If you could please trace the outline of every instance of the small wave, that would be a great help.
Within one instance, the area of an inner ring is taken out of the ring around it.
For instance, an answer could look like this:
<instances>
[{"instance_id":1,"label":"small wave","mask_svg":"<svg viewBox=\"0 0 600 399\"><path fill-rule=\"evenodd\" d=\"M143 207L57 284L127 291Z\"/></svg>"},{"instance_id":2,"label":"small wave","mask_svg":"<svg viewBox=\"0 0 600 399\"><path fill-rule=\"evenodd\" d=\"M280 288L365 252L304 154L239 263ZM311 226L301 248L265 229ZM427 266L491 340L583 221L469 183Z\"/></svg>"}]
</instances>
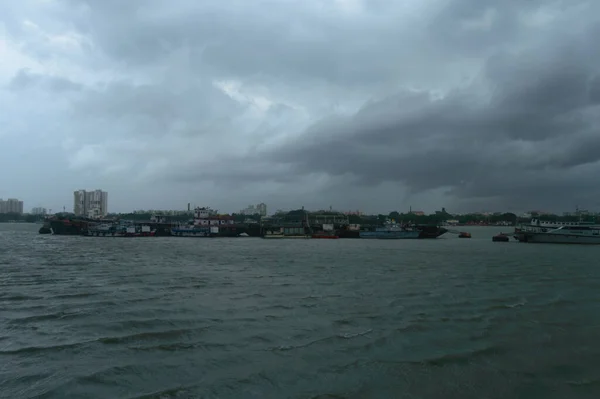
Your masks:
<instances>
[{"instance_id":1,"label":"small wave","mask_svg":"<svg viewBox=\"0 0 600 399\"><path fill-rule=\"evenodd\" d=\"M291 310L295 308L292 306L283 305L277 304L279 305L275 305L265 308L268 309L276 309Z\"/></svg>"},{"instance_id":2,"label":"small wave","mask_svg":"<svg viewBox=\"0 0 600 399\"><path fill-rule=\"evenodd\" d=\"M44 299L43 297L39 296L34 296L15 294L0 294L0 300L5 301L18 301L37 300Z\"/></svg>"},{"instance_id":3,"label":"small wave","mask_svg":"<svg viewBox=\"0 0 600 399\"><path fill-rule=\"evenodd\" d=\"M55 345L49 346L33 346L20 348L16 349L0 351L0 355L13 355L31 353L41 352L56 351L62 351L62 350L78 348L90 342L91 341L83 341L85 342L80 342L68 344Z\"/></svg>"},{"instance_id":4,"label":"small wave","mask_svg":"<svg viewBox=\"0 0 600 399\"><path fill-rule=\"evenodd\" d=\"M252 342L261 343L272 343L272 340L263 335L255 335L248 338L248 341Z\"/></svg>"},{"instance_id":5,"label":"small wave","mask_svg":"<svg viewBox=\"0 0 600 399\"><path fill-rule=\"evenodd\" d=\"M75 312L69 313L61 311L55 313L31 316L13 319L9 320L9 324L26 324L30 323L51 320L58 320L74 318L83 316L88 314L81 312Z\"/></svg>"},{"instance_id":6,"label":"small wave","mask_svg":"<svg viewBox=\"0 0 600 399\"><path fill-rule=\"evenodd\" d=\"M546 302L546 306L552 306L556 307L563 306L576 305L577 303L576 301L565 299L561 297L559 297L553 299L547 303Z\"/></svg>"},{"instance_id":7,"label":"small wave","mask_svg":"<svg viewBox=\"0 0 600 399\"><path fill-rule=\"evenodd\" d=\"M354 338L360 336L364 336L372 332L372 329L371 329L366 330L366 331L358 333L349 333L338 335L337 336L344 339L349 339Z\"/></svg>"},{"instance_id":8,"label":"small wave","mask_svg":"<svg viewBox=\"0 0 600 399\"><path fill-rule=\"evenodd\" d=\"M63 294L52 297L50 298L53 299L61 299L80 298L85 298L97 295L96 293L75 293L71 294Z\"/></svg>"},{"instance_id":9,"label":"small wave","mask_svg":"<svg viewBox=\"0 0 600 399\"><path fill-rule=\"evenodd\" d=\"M528 301L524 300L523 301L512 303L497 305L493 305L489 307L488 306L488 310L510 309L511 309L525 306L527 302Z\"/></svg>"},{"instance_id":10,"label":"small wave","mask_svg":"<svg viewBox=\"0 0 600 399\"><path fill-rule=\"evenodd\" d=\"M354 320L348 319L339 319L333 321L333 324L340 326L350 325L354 323Z\"/></svg>"},{"instance_id":11,"label":"small wave","mask_svg":"<svg viewBox=\"0 0 600 399\"><path fill-rule=\"evenodd\" d=\"M147 346L129 347L128 349L139 351L149 351L147 352L162 351L173 352L177 351L193 349L199 345L188 343L174 343L172 344L162 344L154 346Z\"/></svg>"},{"instance_id":12,"label":"small wave","mask_svg":"<svg viewBox=\"0 0 600 399\"><path fill-rule=\"evenodd\" d=\"M322 338L311 341L304 344L292 345L283 345L275 348L271 348L268 350L275 351L288 351L297 349L306 348L315 344L327 341L338 339L345 339L345 340L367 335L368 333L372 332L372 328L363 332L356 333L352 333L340 334Z\"/></svg>"},{"instance_id":13,"label":"small wave","mask_svg":"<svg viewBox=\"0 0 600 399\"><path fill-rule=\"evenodd\" d=\"M121 344L142 341L159 340L164 339L179 338L185 336L202 332L211 327L203 327L205 328L193 329L182 329L162 331L152 332L145 332L117 337L106 337L100 338L96 341L106 344Z\"/></svg>"},{"instance_id":14,"label":"small wave","mask_svg":"<svg viewBox=\"0 0 600 399\"><path fill-rule=\"evenodd\" d=\"M501 354L505 352L505 350L498 346L490 346L476 350L459 353L449 354L416 362L410 362L413 363L425 364L435 366L444 366L454 364L462 364L471 362L477 358Z\"/></svg>"},{"instance_id":15,"label":"small wave","mask_svg":"<svg viewBox=\"0 0 600 399\"><path fill-rule=\"evenodd\" d=\"M144 366L131 364L133 365L116 366L112 366L92 373L84 376L77 377L76 380L82 382L88 382L105 384L108 382L112 384L116 384L111 377L115 376L130 375L144 375Z\"/></svg>"},{"instance_id":16,"label":"small wave","mask_svg":"<svg viewBox=\"0 0 600 399\"><path fill-rule=\"evenodd\" d=\"M184 398L190 398L193 396L189 396L193 390L199 387L197 386L178 386L178 387L157 391L150 393L145 393L127 398L130 399L161 399Z\"/></svg>"},{"instance_id":17,"label":"small wave","mask_svg":"<svg viewBox=\"0 0 600 399\"><path fill-rule=\"evenodd\" d=\"M588 388L593 387L600 387L600 380L599 378L595 378L589 379L590 378L586 378L582 379L573 381L568 381L567 384L577 387L584 387Z\"/></svg>"}]
</instances>

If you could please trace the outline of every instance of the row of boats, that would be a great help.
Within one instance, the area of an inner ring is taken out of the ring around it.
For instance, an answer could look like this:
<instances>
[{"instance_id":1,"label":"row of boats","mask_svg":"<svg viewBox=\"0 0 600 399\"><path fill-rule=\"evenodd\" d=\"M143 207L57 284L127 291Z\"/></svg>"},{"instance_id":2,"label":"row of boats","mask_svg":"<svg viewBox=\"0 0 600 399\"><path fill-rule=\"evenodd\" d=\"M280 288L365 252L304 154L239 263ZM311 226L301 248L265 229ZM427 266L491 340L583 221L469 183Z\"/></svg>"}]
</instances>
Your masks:
<instances>
[{"instance_id":1,"label":"row of boats","mask_svg":"<svg viewBox=\"0 0 600 399\"><path fill-rule=\"evenodd\" d=\"M170 223L162 219L155 219L147 221L105 220L94 220L78 218L49 218L40 229L40 234L77 235L97 237L144 237L161 236L192 237L235 237L254 236L269 239L294 238L307 238L326 239L349 238L384 239L403 239L436 238L446 233L448 229L435 225L400 224L390 220L380 226L367 226L321 223L310 221L306 212L303 216L278 225L272 223L242 224L236 223L229 215L218 215L209 208L195 208L194 218L186 223Z\"/></svg>"},{"instance_id":2,"label":"row of boats","mask_svg":"<svg viewBox=\"0 0 600 399\"><path fill-rule=\"evenodd\" d=\"M390 220L381 226L337 226L330 224L316 224L309 222L307 214L299 221L278 226L266 224L246 225L236 224L231 217L216 214L209 208L196 208L194 218L187 223L179 224L168 223L164 220L151 220L147 222L138 222L118 220L97 221L81 219L64 219L56 218L48 219L40 229L40 234L81 235L100 237L146 237L167 235L181 237L232 237L259 236L267 239L304 238L333 239L342 238L385 239L411 239L436 238L448 232L446 228L434 225L400 224ZM551 222L534 219L527 224L518 226L512 234L513 238L521 242L534 243L600 244L600 225L590 222ZM508 241L510 234L500 234L492 239L496 241ZM458 234L460 238L470 238L470 233L449 231Z\"/></svg>"},{"instance_id":3,"label":"row of boats","mask_svg":"<svg viewBox=\"0 0 600 399\"><path fill-rule=\"evenodd\" d=\"M406 239L435 238L445 233L446 229L435 226L403 225L388 222L384 226L368 231L357 231L353 234L345 234L344 237L375 239ZM87 236L104 237L149 237L157 235L157 230L150 225L144 224L109 223L89 224L82 234ZM329 229L315 232L304 227L281 227L274 229L266 229L260 236L266 239L297 238L336 239L340 238L340 233ZM172 236L183 237L214 237L223 236L218 225L209 225L193 223L185 225L177 225L170 228L168 234ZM250 236L246 233L242 232L234 236Z\"/></svg>"},{"instance_id":4,"label":"row of boats","mask_svg":"<svg viewBox=\"0 0 600 399\"><path fill-rule=\"evenodd\" d=\"M356 238L371 239L408 239L431 238L436 238L446 233L447 229L436 226L414 225L402 225L394 222L388 221L384 225L371 230L360 230L356 232ZM280 228L276 230L267 230L262 237L268 239L287 238L339 238L339 236L331 230L325 230L315 233L307 232L305 228Z\"/></svg>"}]
</instances>

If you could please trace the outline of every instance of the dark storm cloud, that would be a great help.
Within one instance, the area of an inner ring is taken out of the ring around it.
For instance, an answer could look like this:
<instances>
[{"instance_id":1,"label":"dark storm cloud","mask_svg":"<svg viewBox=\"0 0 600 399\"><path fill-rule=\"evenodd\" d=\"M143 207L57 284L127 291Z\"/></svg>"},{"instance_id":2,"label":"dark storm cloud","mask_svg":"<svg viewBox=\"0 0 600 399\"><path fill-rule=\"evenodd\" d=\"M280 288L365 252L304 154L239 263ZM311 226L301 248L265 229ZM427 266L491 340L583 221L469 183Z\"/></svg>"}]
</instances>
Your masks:
<instances>
[{"instance_id":1,"label":"dark storm cloud","mask_svg":"<svg viewBox=\"0 0 600 399\"><path fill-rule=\"evenodd\" d=\"M48 113L60 129L70 163L82 176L97 173L95 165L118 165L118 170L143 170L148 192L176 192L183 199L188 191L212 183L258 198L279 192L278 198L295 202L323 191L323 202L349 201L349 193L372 192L373 208L394 203L389 196L438 196L427 203L443 206L452 200L466 208L525 209L529 207L572 208L575 202L588 207L599 192L594 182L600 170L600 53L595 42L600 35L600 2L581 0L563 1L521 0L333 1L262 1L182 0L175 5L159 0L66 0L58 2L20 3L18 7L1 7L13 45L27 55L31 70L12 68L7 86L13 99L23 96L35 110L35 90L68 99ZM230 196L218 190L205 194L227 202Z\"/></svg>"},{"instance_id":2,"label":"dark storm cloud","mask_svg":"<svg viewBox=\"0 0 600 399\"><path fill-rule=\"evenodd\" d=\"M584 35L570 38L570 43L546 44L550 48L530 49L512 55L502 52L486 61L484 86L491 89L485 101L474 103L482 83L451 93L439 100L429 98L426 93L403 93L367 105L353 117L332 125L315 126L307 131L306 141L279 149L271 154L273 161L292 164L298 173L319 172L336 175L350 172L364 181L379 182L389 180L401 182L416 191L450 186L452 194L462 198L495 197L506 205L517 206L519 202L533 203L545 198L546 205L568 202L600 191L595 183L595 175L600 169L600 128L597 103L597 56ZM578 170L581 165L592 165L594 172Z\"/></svg>"}]
</instances>

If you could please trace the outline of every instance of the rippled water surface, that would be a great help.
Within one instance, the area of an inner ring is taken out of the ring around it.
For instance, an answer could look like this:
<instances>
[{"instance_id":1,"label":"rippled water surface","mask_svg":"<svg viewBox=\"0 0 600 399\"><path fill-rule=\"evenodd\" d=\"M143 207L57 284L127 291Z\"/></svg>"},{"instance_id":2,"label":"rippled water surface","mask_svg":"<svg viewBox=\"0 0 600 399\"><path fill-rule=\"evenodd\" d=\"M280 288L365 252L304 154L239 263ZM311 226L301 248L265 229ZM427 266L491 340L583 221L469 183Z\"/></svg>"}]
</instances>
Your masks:
<instances>
[{"instance_id":1,"label":"rippled water surface","mask_svg":"<svg viewBox=\"0 0 600 399\"><path fill-rule=\"evenodd\" d=\"M0 397L13 398L542 398L600 398L600 247L563 246L490 242L497 229L472 228L473 239L460 239L451 235L435 240L294 240L162 238L133 239L44 236L37 234L38 225L0 225Z\"/></svg>"}]
</instances>

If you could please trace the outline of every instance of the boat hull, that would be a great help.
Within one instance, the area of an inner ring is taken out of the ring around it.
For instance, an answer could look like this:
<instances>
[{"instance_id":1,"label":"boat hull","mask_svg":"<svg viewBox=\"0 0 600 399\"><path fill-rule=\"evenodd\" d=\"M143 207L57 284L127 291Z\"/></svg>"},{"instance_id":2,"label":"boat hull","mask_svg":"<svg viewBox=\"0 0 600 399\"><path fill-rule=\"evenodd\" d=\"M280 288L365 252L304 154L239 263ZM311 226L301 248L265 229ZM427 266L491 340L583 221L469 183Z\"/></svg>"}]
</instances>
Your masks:
<instances>
[{"instance_id":1,"label":"boat hull","mask_svg":"<svg viewBox=\"0 0 600 399\"><path fill-rule=\"evenodd\" d=\"M314 234L310 237L317 239L339 239L339 236L335 235L321 234Z\"/></svg>"},{"instance_id":2,"label":"boat hull","mask_svg":"<svg viewBox=\"0 0 600 399\"><path fill-rule=\"evenodd\" d=\"M587 235L567 234L545 233L532 233L522 232L516 234L516 238L521 242L534 243L572 244L600 245L600 235Z\"/></svg>"},{"instance_id":3,"label":"boat hull","mask_svg":"<svg viewBox=\"0 0 600 399\"><path fill-rule=\"evenodd\" d=\"M268 239L309 239L312 237L309 235L277 235L273 234L275 235L266 235L261 238Z\"/></svg>"},{"instance_id":4,"label":"boat hull","mask_svg":"<svg viewBox=\"0 0 600 399\"><path fill-rule=\"evenodd\" d=\"M418 239L421 231L378 231L372 232L368 231L360 232L360 238L365 239Z\"/></svg>"},{"instance_id":5,"label":"boat hull","mask_svg":"<svg viewBox=\"0 0 600 399\"><path fill-rule=\"evenodd\" d=\"M424 239L434 239L446 233L448 230L445 228L434 225L416 225L416 229L420 231L419 238Z\"/></svg>"},{"instance_id":6,"label":"boat hull","mask_svg":"<svg viewBox=\"0 0 600 399\"><path fill-rule=\"evenodd\" d=\"M190 237L205 238L209 238L218 236L218 233L212 233L207 229L171 229L171 235L178 237Z\"/></svg>"},{"instance_id":7,"label":"boat hull","mask_svg":"<svg viewBox=\"0 0 600 399\"><path fill-rule=\"evenodd\" d=\"M340 238L360 238L360 234L358 230L351 230L341 229L336 231L336 235Z\"/></svg>"}]
</instances>

